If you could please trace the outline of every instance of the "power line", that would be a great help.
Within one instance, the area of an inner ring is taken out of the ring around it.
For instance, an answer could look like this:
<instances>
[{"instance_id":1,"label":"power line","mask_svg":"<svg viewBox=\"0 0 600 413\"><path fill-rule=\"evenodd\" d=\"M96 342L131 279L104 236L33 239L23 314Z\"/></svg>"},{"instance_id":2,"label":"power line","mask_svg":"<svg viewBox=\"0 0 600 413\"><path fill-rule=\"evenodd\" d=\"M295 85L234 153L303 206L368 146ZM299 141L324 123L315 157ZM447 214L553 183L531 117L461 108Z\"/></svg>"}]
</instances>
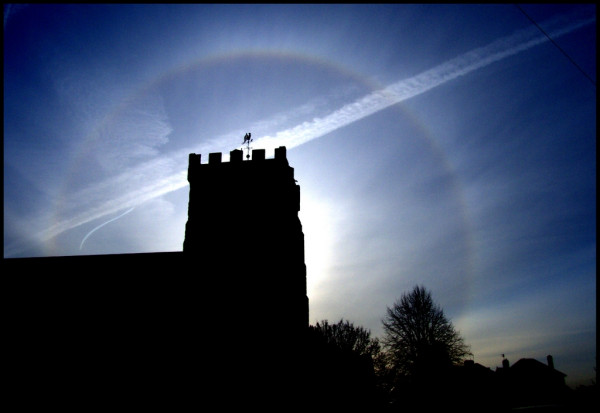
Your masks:
<instances>
[{"instance_id":1,"label":"power line","mask_svg":"<svg viewBox=\"0 0 600 413\"><path fill-rule=\"evenodd\" d=\"M537 22L533 19L517 4L515 5L521 12L526 17L540 30L560 52L593 84L594 87L596 87L596 82L576 63L557 43L539 26Z\"/></svg>"}]
</instances>

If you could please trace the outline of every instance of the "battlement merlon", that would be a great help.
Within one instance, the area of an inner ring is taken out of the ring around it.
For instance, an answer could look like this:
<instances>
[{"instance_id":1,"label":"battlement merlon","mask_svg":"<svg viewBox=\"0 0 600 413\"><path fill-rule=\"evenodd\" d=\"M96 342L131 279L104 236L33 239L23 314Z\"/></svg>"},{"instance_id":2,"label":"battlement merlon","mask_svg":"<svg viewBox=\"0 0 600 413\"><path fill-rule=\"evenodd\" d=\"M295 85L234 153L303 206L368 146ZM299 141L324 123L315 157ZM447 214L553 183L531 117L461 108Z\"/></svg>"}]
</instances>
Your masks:
<instances>
[{"instance_id":1,"label":"battlement merlon","mask_svg":"<svg viewBox=\"0 0 600 413\"><path fill-rule=\"evenodd\" d=\"M200 166L201 162L201 154L190 153L189 155L188 172L188 177L187 175L188 182L191 182L191 175L192 177L199 166Z\"/></svg>"},{"instance_id":2,"label":"battlement merlon","mask_svg":"<svg viewBox=\"0 0 600 413\"><path fill-rule=\"evenodd\" d=\"M256 149L252 150L252 159L247 161L243 161L243 150L236 149L230 152L230 162L222 162L222 153L218 152L214 153L209 153L208 160L208 164L201 164L201 154L189 153L188 182L192 182L190 180L197 172L200 167L210 167L220 165L257 163L266 161L282 163L289 167L289 163L287 159L287 151L285 145L274 149L274 159L265 159L265 149Z\"/></svg>"}]
</instances>

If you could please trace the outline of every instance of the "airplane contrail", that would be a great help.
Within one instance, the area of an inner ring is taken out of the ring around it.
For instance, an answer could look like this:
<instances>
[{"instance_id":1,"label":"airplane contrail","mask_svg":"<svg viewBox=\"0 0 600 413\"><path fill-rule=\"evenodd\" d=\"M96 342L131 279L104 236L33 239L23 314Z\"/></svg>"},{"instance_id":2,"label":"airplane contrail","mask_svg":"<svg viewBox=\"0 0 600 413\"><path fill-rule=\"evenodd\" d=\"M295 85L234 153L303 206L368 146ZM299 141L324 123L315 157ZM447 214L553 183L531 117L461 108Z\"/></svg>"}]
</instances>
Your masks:
<instances>
[{"instance_id":1,"label":"airplane contrail","mask_svg":"<svg viewBox=\"0 0 600 413\"><path fill-rule=\"evenodd\" d=\"M107 224L116 220L131 212L134 208L133 207L118 216L107 221L99 225L93 229L82 239L79 250L82 250L83 245L86 240L90 236L96 231Z\"/></svg>"},{"instance_id":2,"label":"airplane contrail","mask_svg":"<svg viewBox=\"0 0 600 413\"><path fill-rule=\"evenodd\" d=\"M324 135L382 110L388 107L414 97L457 78L548 41L546 37L542 35L534 28L522 30L510 36L499 39L483 47L475 49L410 78L402 80L370 94L342 107L328 115L280 132L273 136L268 136L254 140L257 144L269 147L285 145L289 148L297 146ZM571 32L594 22L596 18L589 18L571 24L553 32L553 36L557 37Z\"/></svg>"},{"instance_id":3,"label":"airplane contrail","mask_svg":"<svg viewBox=\"0 0 600 413\"><path fill-rule=\"evenodd\" d=\"M511 35L499 39L487 45L470 51L414 76L397 82L345 105L323 117L314 119L277 133L273 136L266 136L255 139L255 144L268 149L284 145L289 149L301 145L398 103L419 95L455 79L532 48L549 40L535 28L531 27L517 31ZM119 185L123 185L123 191L113 191L116 195L50 227L37 235L39 240L45 241L63 232L126 207L133 206L186 186L186 169L179 166L187 163L187 154L199 148L194 148L177 152L153 159L127 172L91 188L87 192L97 194ZM583 17L564 16L561 20L553 20L542 24L547 27L564 25L553 30L548 30L555 38L569 33L595 22L595 16ZM202 152L209 152L218 149L219 143L213 141L203 145ZM174 166L166 168L153 168L155 164L169 164ZM132 179L139 179L139 185L135 182L131 183ZM131 191L131 186L137 190Z\"/></svg>"}]
</instances>

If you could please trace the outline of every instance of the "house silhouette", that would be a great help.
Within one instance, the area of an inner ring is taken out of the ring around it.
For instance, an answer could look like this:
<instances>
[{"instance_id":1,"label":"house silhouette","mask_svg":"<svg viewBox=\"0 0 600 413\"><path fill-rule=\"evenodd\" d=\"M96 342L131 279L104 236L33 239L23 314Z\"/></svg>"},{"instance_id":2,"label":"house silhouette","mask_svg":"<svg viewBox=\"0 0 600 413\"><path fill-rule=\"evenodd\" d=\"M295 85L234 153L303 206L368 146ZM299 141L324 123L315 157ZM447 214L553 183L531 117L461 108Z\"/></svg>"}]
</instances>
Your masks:
<instances>
[{"instance_id":1,"label":"house silhouette","mask_svg":"<svg viewBox=\"0 0 600 413\"><path fill-rule=\"evenodd\" d=\"M507 359L503 359L503 366L496 369L497 383L499 387L505 395L507 402L512 405L520 406L563 403L570 395L570 389L566 386L565 381L566 374L554 368L553 356L547 355L547 365L533 358L523 358L519 360L511 366Z\"/></svg>"},{"instance_id":2,"label":"house silhouette","mask_svg":"<svg viewBox=\"0 0 600 413\"><path fill-rule=\"evenodd\" d=\"M412 400L414 404L410 407L418 410L427 404L438 409L448 409L455 408L465 411L481 412L496 411L504 412L524 408L535 408L539 411L562 409L573 401L573 393L565 384L565 374L555 369L552 356L547 356L548 365L531 358L522 358L511 366L507 359L502 360L502 367L497 367L495 371L472 360L465 360L463 365L453 366L449 369L441 368L420 387L401 389L399 405L407 404L404 399Z\"/></svg>"}]
</instances>

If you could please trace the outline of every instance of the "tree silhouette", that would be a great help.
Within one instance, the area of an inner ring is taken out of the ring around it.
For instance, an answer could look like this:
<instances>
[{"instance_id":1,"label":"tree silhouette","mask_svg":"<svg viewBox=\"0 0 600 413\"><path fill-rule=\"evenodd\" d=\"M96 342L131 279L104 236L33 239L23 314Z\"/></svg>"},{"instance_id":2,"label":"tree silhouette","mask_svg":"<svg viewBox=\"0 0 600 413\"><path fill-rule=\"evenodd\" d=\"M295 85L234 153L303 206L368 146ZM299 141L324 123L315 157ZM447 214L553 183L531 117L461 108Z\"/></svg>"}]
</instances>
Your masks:
<instances>
[{"instance_id":1,"label":"tree silhouette","mask_svg":"<svg viewBox=\"0 0 600 413\"><path fill-rule=\"evenodd\" d=\"M404 294L391 308L387 308L387 316L382 320L384 331L384 336L382 340L383 347L386 351L386 360L387 368L392 370L395 376L407 378L412 382L418 382L435 375L439 378L440 373L454 365L461 363L465 357L471 354L463 339L455 329L450 321L446 318L442 309L434 303L430 292L421 286L417 286L409 293Z\"/></svg>"},{"instance_id":2,"label":"tree silhouette","mask_svg":"<svg viewBox=\"0 0 600 413\"><path fill-rule=\"evenodd\" d=\"M336 411L351 410L359 408L372 408L377 405L376 382L374 367L374 361L380 352L380 345L378 339L370 337L370 331L342 319L338 323L330 324L326 319L309 328L309 335L311 339L310 361L313 367L314 374L310 378L310 388L313 394L320 398L318 403L319 407L325 409L330 408Z\"/></svg>"},{"instance_id":3,"label":"tree silhouette","mask_svg":"<svg viewBox=\"0 0 600 413\"><path fill-rule=\"evenodd\" d=\"M352 322L341 320L335 324L329 324L328 320L324 320L317 322L313 329L323 338L325 342L336 347L344 352L352 352L358 355L364 355L374 357L380 352L380 344L378 338L370 338L370 331L360 326L354 326Z\"/></svg>"}]
</instances>

